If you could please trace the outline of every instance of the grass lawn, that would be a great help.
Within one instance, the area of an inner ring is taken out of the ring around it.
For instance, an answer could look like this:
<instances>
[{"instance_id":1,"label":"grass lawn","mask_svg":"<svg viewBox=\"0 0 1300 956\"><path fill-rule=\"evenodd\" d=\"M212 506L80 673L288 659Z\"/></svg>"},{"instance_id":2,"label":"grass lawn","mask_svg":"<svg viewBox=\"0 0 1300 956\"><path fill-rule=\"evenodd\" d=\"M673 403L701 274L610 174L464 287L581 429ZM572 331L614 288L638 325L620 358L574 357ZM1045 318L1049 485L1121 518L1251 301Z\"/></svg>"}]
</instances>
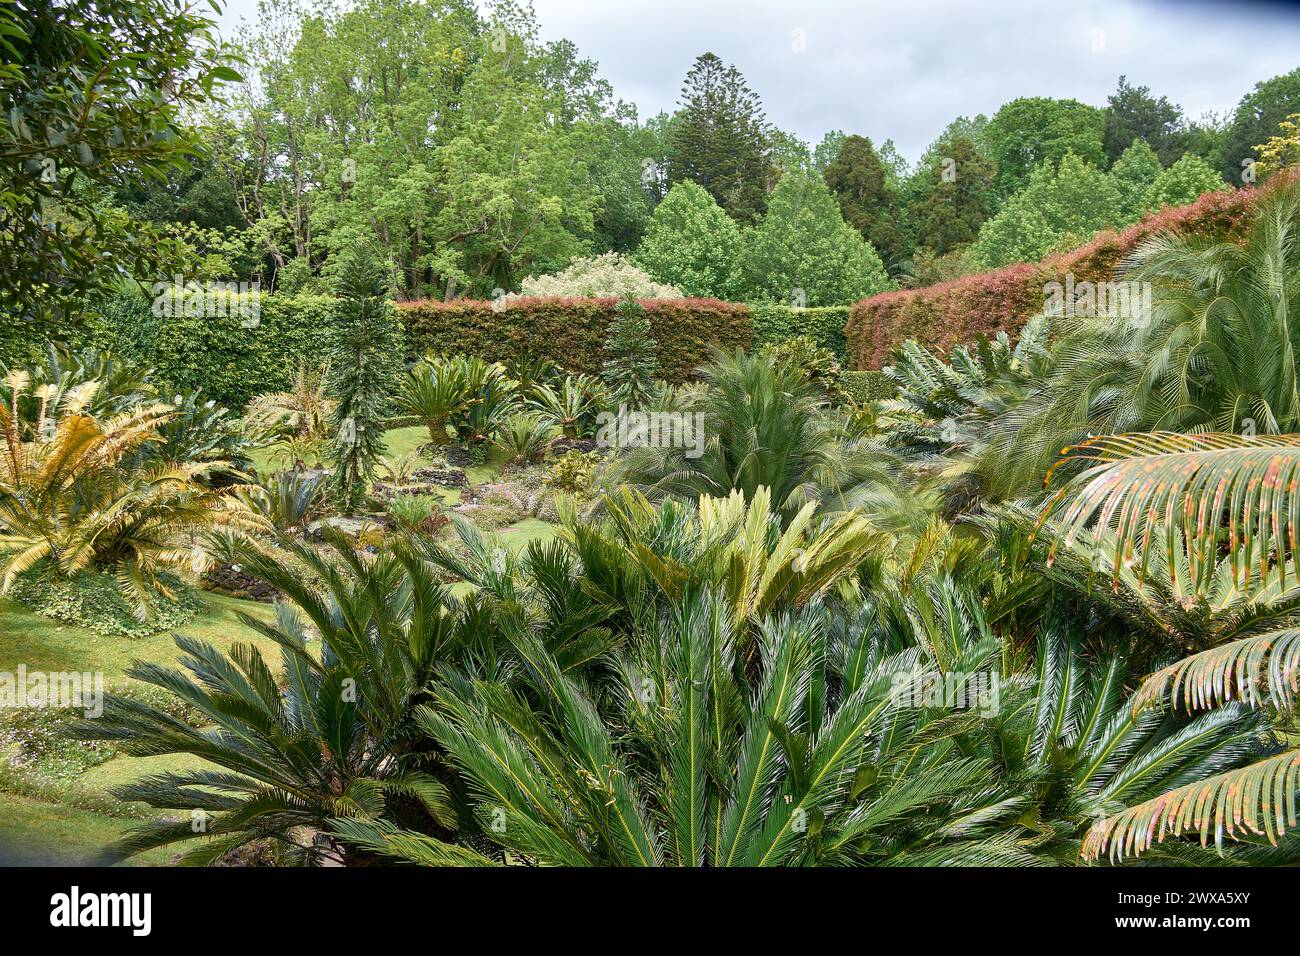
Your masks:
<instances>
[{"instance_id":1,"label":"grass lawn","mask_svg":"<svg viewBox=\"0 0 1300 956\"><path fill-rule=\"evenodd\" d=\"M86 863L125 832L139 824L137 820L115 818L60 804L46 803L0 792L0 866L27 865L80 865ZM128 865L165 865L175 861L186 844L179 844L174 847L148 851L131 859Z\"/></svg>"},{"instance_id":2,"label":"grass lawn","mask_svg":"<svg viewBox=\"0 0 1300 956\"><path fill-rule=\"evenodd\" d=\"M13 671L22 663L31 671L101 671L108 686L126 681L125 672L133 659L174 662L179 653L168 631L142 638L109 637L44 618L7 599L0 599L0 671ZM55 781L35 788L46 801L0 790L0 865L24 864L69 865L85 862L140 820L129 817L111 816L52 800L67 787ZM278 660L279 648L247 627L237 618L238 611L268 621L274 614L268 605L204 592L205 613L181 630L223 648L240 641L253 641L273 663ZM143 758L119 756L83 772L72 786L108 800L109 789L158 771L184 769L202 763L186 754ZM180 854L175 848L148 852L132 860L133 864L167 864Z\"/></svg>"},{"instance_id":3,"label":"grass lawn","mask_svg":"<svg viewBox=\"0 0 1300 956\"><path fill-rule=\"evenodd\" d=\"M123 679L131 660L174 661L179 653L169 631L141 638L101 635L74 625L60 623L36 614L8 599L0 599L0 671L14 671L19 664L25 664L28 670L102 672L107 683ZM274 643L258 636L237 618L238 611L265 620L273 619L273 610L266 604L205 592L201 595L207 610L180 631L223 648L237 642L253 640L264 652L278 659L278 649Z\"/></svg>"}]
</instances>

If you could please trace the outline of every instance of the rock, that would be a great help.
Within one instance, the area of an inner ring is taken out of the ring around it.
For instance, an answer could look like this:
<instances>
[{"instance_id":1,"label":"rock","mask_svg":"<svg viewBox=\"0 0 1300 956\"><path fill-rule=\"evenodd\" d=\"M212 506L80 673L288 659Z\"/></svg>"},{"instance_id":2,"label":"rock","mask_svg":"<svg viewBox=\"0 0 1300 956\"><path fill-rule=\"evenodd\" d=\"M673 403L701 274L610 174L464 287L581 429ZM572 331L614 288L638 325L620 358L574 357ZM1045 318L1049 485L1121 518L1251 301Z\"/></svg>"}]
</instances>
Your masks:
<instances>
[{"instance_id":1,"label":"rock","mask_svg":"<svg viewBox=\"0 0 1300 956\"><path fill-rule=\"evenodd\" d=\"M203 579L202 585L208 589L222 592L237 597L270 603L278 599L282 595L277 590L264 581L246 572L239 565L229 564L219 564L209 570Z\"/></svg>"}]
</instances>

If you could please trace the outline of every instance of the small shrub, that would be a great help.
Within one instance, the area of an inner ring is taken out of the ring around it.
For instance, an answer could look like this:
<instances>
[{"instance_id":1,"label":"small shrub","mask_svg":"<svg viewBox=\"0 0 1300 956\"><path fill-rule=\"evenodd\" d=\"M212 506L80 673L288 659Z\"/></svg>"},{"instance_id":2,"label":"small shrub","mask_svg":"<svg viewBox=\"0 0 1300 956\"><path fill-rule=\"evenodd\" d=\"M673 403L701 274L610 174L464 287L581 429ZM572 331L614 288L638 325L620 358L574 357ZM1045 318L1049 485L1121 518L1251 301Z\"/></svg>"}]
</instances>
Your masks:
<instances>
[{"instance_id":1,"label":"small shrub","mask_svg":"<svg viewBox=\"0 0 1300 956\"><path fill-rule=\"evenodd\" d=\"M154 593L148 619L136 617L114 576L105 572L87 571L69 578L44 577L38 569L16 580L12 591L13 597L37 613L58 621L83 627L98 634L113 636L139 637L182 627L192 621L205 608L198 591L170 574L161 578L172 594Z\"/></svg>"},{"instance_id":2,"label":"small shrub","mask_svg":"<svg viewBox=\"0 0 1300 956\"><path fill-rule=\"evenodd\" d=\"M576 259L562 271L551 275L525 278L521 286L521 297L569 296L595 298L620 298L628 296L649 299L680 299L683 293L673 286L655 281L651 275L616 253L610 252L596 257Z\"/></svg>"},{"instance_id":3,"label":"small shrub","mask_svg":"<svg viewBox=\"0 0 1300 956\"><path fill-rule=\"evenodd\" d=\"M87 770L112 758L116 752L107 742L73 740L67 734L68 729L84 717L84 712L76 708L33 706L0 708L0 754L10 766L19 771L33 771L47 777L68 780L76 778Z\"/></svg>"},{"instance_id":4,"label":"small shrub","mask_svg":"<svg viewBox=\"0 0 1300 956\"><path fill-rule=\"evenodd\" d=\"M594 475L597 464L597 455L589 452L571 451L553 460L543 483L550 489L583 497L590 494Z\"/></svg>"}]
</instances>

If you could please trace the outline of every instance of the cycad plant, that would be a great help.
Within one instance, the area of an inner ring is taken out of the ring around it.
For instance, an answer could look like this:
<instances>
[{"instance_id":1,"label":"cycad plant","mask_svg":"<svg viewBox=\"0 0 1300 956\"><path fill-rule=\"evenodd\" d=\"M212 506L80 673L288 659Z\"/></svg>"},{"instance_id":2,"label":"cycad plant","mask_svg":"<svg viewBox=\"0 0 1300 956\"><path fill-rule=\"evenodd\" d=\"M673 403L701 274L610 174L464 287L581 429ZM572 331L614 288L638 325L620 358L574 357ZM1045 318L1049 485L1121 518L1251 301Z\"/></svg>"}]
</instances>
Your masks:
<instances>
[{"instance_id":1,"label":"cycad plant","mask_svg":"<svg viewBox=\"0 0 1300 956\"><path fill-rule=\"evenodd\" d=\"M1292 477L1300 467L1300 436L1189 435L1159 433L1102 437L1065 451L1083 467L1046 505L1042 520L1055 519L1051 529L1058 545L1065 546L1083 536L1108 549L1111 565L1133 569L1140 579L1155 570L1149 555L1161 549L1171 556L1160 569L1175 581L1180 573L1200 591L1208 591L1227 561L1234 581L1285 584L1288 572L1294 584L1294 539L1299 503ZM1191 833L1218 845L1231 838L1277 843L1295 823L1300 787L1300 752L1290 750L1246 766L1182 785L1098 822L1084 847L1085 856L1141 854L1168 836ZM1293 601L1283 598L1272 615L1263 601L1250 608L1245 623L1221 636L1222 643L1201 650L1147 677L1137 695L1134 708L1181 707L1189 711L1236 706L1235 701L1266 709L1284 730L1293 723L1300 658Z\"/></svg>"},{"instance_id":2,"label":"cycad plant","mask_svg":"<svg viewBox=\"0 0 1300 956\"><path fill-rule=\"evenodd\" d=\"M538 412L522 411L513 414L502 422L498 429L494 443L505 455L507 463L518 466L534 464L543 458L549 446L553 433L553 424L548 417Z\"/></svg>"},{"instance_id":3,"label":"cycad plant","mask_svg":"<svg viewBox=\"0 0 1300 956\"><path fill-rule=\"evenodd\" d=\"M431 442L435 445L445 445L449 442L448 423L452 416L464 410L473 397L466 377L464 364L443 356L429 356L415 365L407 374L398 396L398 407L406 413L420 418L428 430Z\"/></svg>"},{"instance_id":4,"label":"cycad plant","mask_svg":"<svg viewBox=\"0 0 1300 956\"><path fill-rule=\"evenodd\" d=\"M533 388L530 404L544 414L552 424L561 429L563 436L568 439L589 438L594 435L597 415L607 402L606 390L601 382L593 376L580 374L567 376L558 385L540 384Z\"/></svg>"},{"instance_id":5,"label":"cycad plant","mask_svg":"<svg viewBox=\"0 0 1300 956\"><path fill-rule=\"evenodd\" d=\"M860 862L960 863L1027 862L1031 858L998 834L998 822L1012 812L995 787L989 762L959 755L951 728L936 714L896 707L892 689L915 663L914 655L884 655L859 643L829 647L821 618L816 612L771 618L762 628L760 678L749 680L723 606L695 593L661 616L632 652L617 659L618 679L606 695L572 674L524 631L510 636L523 668L525 697L495 683L448 680L433 691L437 705L419 708L419 725L449 753L468 783L482 832L513 860L554 865L759 866ZM448 850L438 840L360 821L340 821L337 832L373 851L417 863L449 860Z\"/></svg>"},{"instance_id":6,"label":"cycad plant","mask_svg":"<svg viewBox=\"0 0 1300 956\"><path fill-rule=\"evenodd\" d=\"M285 540L280 543L304 572L248 546L239 556L240 563L287 596L273 624L244 616L243 623L281 648L276 671L255 645L243 643L223 652L203 641L177 636L183 669L139 662L130 670L131 677L171 692L200 714L203 726L193 726L135 698L108 696L102 718L81 724L77 732L82 738L108 741L132 755L189 754L205 762L198 769L164 772L118 789L119 798L183 814L182 818L149 823L133 830L105 854L112 861L152 848L187 842L183 862L206 864L258 840L275 844L291 863L365 862L366 854L323 835L333 818L386 818L444 835L457 825L447 789L424 758L428 746L414 732L412 717L438 662L453 657L478 638L448 613L449 596L429 565L401 548L371 561L360 558L347 538L327 530L328 554Z\"/></svg>"},{"instance_id":7,"label":"cycad plant","mask_svg":"<svg viewBox=\"0 0 1300 956\"><path fill-rule=\"evenodd\" d=\"M18 576L39 566L48 574L67 578L90 568L114 573L124 594L142 615L148 611L153 593L169 593L161 572L190 561L201 532L218 525L245 526L247 518L199 480L221 466L221 462L171 463L155 458L139 459L138 451L159 439L159 430L175 412L161 404L137 407L101 421L85 412L99 385L92 381L64 394L56 418L45 418L53 426L26 437L13 405L0 405L0 552L6 591ZM44 415L57 413L47 406Z\"/></svg>"},{"instance_id":8,"label":"cycad plant","mask_svg":"<svg viewBox=\"0 0 1300 956\"><path fill-rule=\"evenodd\" d=\"M724 496L735 490L751 497L760 486L768 488L775 508L788 520L810 501L827 510L847 509L888 495L892 482L883 465L888 455L866 442L852 440L837 418L826 413L822 391L793 364L777 362L766 354L718 353L702 371L707 387L687 416L700 413L704 432L691 443L680 442L678 447L633 447L614 465L611 481L635 485L657 497L697 498L703 495Z\"/></svg>"}]
</instances>

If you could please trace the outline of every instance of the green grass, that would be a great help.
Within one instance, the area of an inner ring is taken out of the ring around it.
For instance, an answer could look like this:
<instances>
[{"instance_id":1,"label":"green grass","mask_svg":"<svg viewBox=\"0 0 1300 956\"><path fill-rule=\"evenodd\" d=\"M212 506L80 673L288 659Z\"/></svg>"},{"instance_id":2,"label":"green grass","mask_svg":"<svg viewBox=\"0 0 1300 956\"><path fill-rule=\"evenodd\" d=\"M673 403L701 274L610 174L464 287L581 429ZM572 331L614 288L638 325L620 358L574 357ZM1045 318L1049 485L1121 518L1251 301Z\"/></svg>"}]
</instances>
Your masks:
<instances>
[{"instance_id":1,"label":"green grass","mask_svg":"<svg viewBox=\"0 0 1300 956\"><path fill-rule=\"evenodd\" d=\"M135 820L114 818L64 805L43 802L0 792L0 866L27 865L83 865L89 862L103 849L139 823ZM179 844L172 847L151 850L132 858L128 865L165 865L175 861L187 844Z\"/></svg>"},{"instance_id":2,"label":"green grass","mask_svg":"<svg viewBox=\"0 0 1300 956\"><path fill-rule=\"evenodd\" d=\"M60 796L71 801L67 783L26 776L20 789L43 800L0 790L0 865L20 863L71 865L85 862L140 820L125 816L110 816L55 800ZM109 685L126 681L125 672L133 659L167 663L176 661L180 653L168 631L138 639L104 635L44 618L7 599L0 599L0 670L13 671L22 663L31 671L100 671ZM274 615L269 605L204 592L205 613L180 631L224 648L241 641L254 643L273 661L278 660L279 648L243 624L236 615L240 612L268 621ZM197 758L183 754L141 758L120 755L88 770L71 783L76 789L112 803L108 790L153 772L188 769L202 763ZM137 864L167 864L180 855L177 849L151 851L132 860Z\"/></svg>"},{"instance_id":3,"label":"green grass","mask_svg":"<svg viewBox=\"0 0 1300 956\"><path fill-rule=\"evenodd\" d=\"M0 670L14 671L19 664L25 664L28 670L102 672L109 683L123 678L133 659L168 662L176 660L178 652L170 632L162 632L141 638L101 635L75 625L65 624L40 616L11 600L0 598ZM270 605L205 592L201 596L207 610L194 621L178 630L223 648L239 641L251 641L259 646L264 654L278 652L273 642L260 637L237 618L238 611L266 621L274 618Z\"/></svg>"}]
</instances>

